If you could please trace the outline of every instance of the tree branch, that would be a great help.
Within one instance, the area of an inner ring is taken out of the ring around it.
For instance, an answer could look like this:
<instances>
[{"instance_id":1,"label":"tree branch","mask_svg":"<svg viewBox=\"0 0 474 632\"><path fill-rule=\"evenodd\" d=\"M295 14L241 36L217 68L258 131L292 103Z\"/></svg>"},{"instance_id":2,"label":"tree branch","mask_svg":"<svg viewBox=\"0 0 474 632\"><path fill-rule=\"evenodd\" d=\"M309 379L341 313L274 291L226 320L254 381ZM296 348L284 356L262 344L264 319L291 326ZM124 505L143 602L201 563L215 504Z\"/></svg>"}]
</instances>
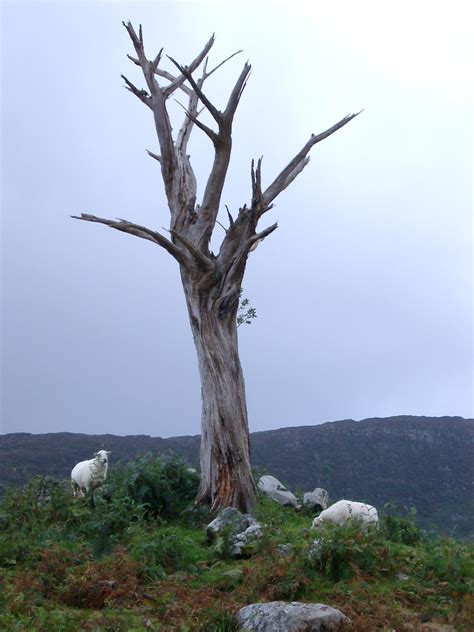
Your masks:
<instances>
[{"instance_id":1,"label":"tree branch","mask_svg":"<svg viewBox=\"0 0 474 632\"><path fill-rule=\"evenodd\" d=\"M122 219L112 220L102 218L89 214L83 213L79 216L72 215L71 217L77 219L91 222L100 223L120 231L131 234L140 238L148 240L162 247L166 250L180 263L189 267L189 262L185 252L175 244L159 233L140 225Z\"/></svg>"},{"instance_id":2,"label":"tree branch","mask_svg":"<svg viewBox=\"0 0 474 632\"><path fill-rule=\"evenodd\" d=\"M249 76L251 69L250 64L246 63L243 68L241 73L235 84L228 101L226 108L224 112L224 117L227 123L231 124L237 107Z\"/></svg>"},{"instance_id":3,"label":"tree branch","mask_svg":"<svg viewBox=\"0 0 474 632\"><path fill-rule=\"evenodd\" d=\"M348 123L361 112L348 115L327 130L317 135L312 134L309 140L300 151L283 170L261 196L261 208L259 212L261 214L268 210L270 204L297 176L309 162L309 156L306 155L314 145L328 137Z\"/></svg>"},{"instance_id":4,"label":"tree branch","mask_svg":"<svg viewBox=\"0 0 474 632\"><path fill-rule=\"evenodd\" d=\"M256 234L249 239L247 243L247 253L254 250L258 245L261 242L269 235L277 229L279 223L274 223L274 224Z\"/></svg>"},{"instance_id":5,"label":"tree branch","mask_svg":"<svg viewBox=\"0 0 474 632\"><path fill-rule=\"evenodd\" d=\"M207 272L214 270L215 266L212 260L195 247L193 243L187 239L176 230L170 229L170 234L186 248L191 255L198 266L198 267Z\"/></svg>"},{"instance_id":6,"label":"tree branch","mask_svg":"<svg viewBox=\"0 0 474 632\"><path fill-rule=\"evenodd\" d=\"M227 205L225 205L227 213L227 214L229 221L229 225L231 229L234 224L234 220L231 214Z\"/></svg>"},{"instance_id":7,"label":"tree branch","mask_svg":"<svg viewBox=\"0 0 474 632\"><path fill-rule=\"evenodd\" d=\"M204 59L212 47L214 43L215 39L215 35L213 34L202 50L198 55L186 68L189 73L193 72L197 69ZM171 79L171 83L163 89L163 94L165 99L169 97L177 88L181 88L188 77L183 73L179 77Z\"/></svg>"},{"instance_id":8,"label":"tree branch","mask_svg":"<svg viewBox=\"0 0 474 632\"><path fill-rule=\"evenodd\" d=\"M186 114L187 119L198 126L210 138L214 145L219 144L219 135L201 121L198 118L197 113L195 113L190 109L187 108L177 101L176 101L184 110ZM189 138L190 128L186 129L186 124L184 122L179 134L184 139L186 132ZM190 102L193 98L193 96L190 96ZM194 95L196 99L197 99L197 95ZM178 144L182 145L182 141Z\"/></svg>"},{"instance_id":9,"label":"tree branch","mask_svg":"<svg viewBox=\"0 0 474 632\"><path fill-rule=\"evenodd\" d=\"M142 89L138 89L133 83L128 80L126 76L122 74L121 77L126 83L126 89L133 93L136 96L144 103L149 107L152 108L151 102L151 98L147 91Z\"/></svg>"},{"instance_id":10,"label":"tree branch","mask_svg":"<svg viewBox=\"0 0 474 632\"><path fill-rule=\"evenodd\" d=\"M147 154L154 159L160 163L161 163L161 156L150 151L151 150L146 150Z\"/></svg>"},{"instance_id":11,"label":"tree branch","mask_svg":"<svg viewBox=\"0 0 474 632\"><path fill-rule=\"evenodd\" d=\"M171 124L161 89L155 77L157 66L161 57L162 51L160 51L153 61L149 61L145 55L142 30L140 25L138 37L130 21L129 23L123 22L134 46L138 59L130 57L133 62L140 65L150 93L150 99L146 102L153 111L155 126L160 147L161 161L161 170L167 198L171 208L174 181L177 170L177 161L175 151ZM130 84L130 89L135 90L144 97L143 93Z\"/></svg>"},{"instance_id":12,"label":"tree branch","mask_svg":"<svg viewBox=\"0 0 474 632\"><path fill-rule=\"evenodd\" d=\"M173 75L167 71L162 69L157 69L156 74L162 77L167 79L172 82L177 82L178 79ZM179 85L179 88L189 96L193 95L194 94L193 90L184 84L183 83ZM166 91L169 86L167 86L162 90Z\"/></svg>"},{"instance_id":13,"label":"tree branch","mask_svg":"<svg viewBox=\"0 0 474 632\"><path fill-rule=\"evenodd\" d=\"M133 26L129 20L126 24L124 20L122 23L127 31L134 46L136 53L137 53L140 66L143 68L143 62L147 61L145 56L143 43L142 28L140 23L139 28L139 37L136 33Z\"/></svg>"},{"instance_id":14,"label":"tree branch","mask_svg":"<svg viewBox=\"0 0 474 632\"><path fill-rule=\"evenodd\" d=\"M261 201L262 196L261 179L261 173L262 157L258 159L256 170L254 161L252 158L251 165L252 194L252 208L256 210Z\"/></svg>"},{"instance_id":15,"label":"tree branch","mask_svg":"<svg viewBox=\"0 0 474 632\"><path fill-rule=\"evenodd\" d=\"M235 52L221 62L210 71L205 73L205 77L206 79L210 76L216 71L224 64L235 56L244 51L240 50Z\"/></svg>"},{"instance_id":16,"label":"tree branch","mask_svg":"<svg viewBox=\"0 0 474 632\"><path fill-rule=\"evenodd\" d=\"M175 60L172 57L168 56L170 60L178 69L182 74L189 82L203 104L210 113L215 120L219 125L222 123L222 114L211 102L203 92L200 85L195 81L189 69L182 66Z\"/></svg>"}]
</instances>

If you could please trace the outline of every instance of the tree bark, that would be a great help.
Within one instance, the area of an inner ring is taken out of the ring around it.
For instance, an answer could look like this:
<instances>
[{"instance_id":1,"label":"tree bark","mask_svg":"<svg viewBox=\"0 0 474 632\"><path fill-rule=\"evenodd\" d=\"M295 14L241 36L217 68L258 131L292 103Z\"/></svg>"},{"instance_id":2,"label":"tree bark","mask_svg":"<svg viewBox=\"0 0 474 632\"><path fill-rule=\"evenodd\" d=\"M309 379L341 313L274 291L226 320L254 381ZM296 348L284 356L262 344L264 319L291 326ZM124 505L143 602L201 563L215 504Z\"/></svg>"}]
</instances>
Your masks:
<instances>
[{"instance_id":1,"label":"tree bark","mask_svg":"<svg viewBox=\"0 0 474 632\"><path fill-rule=\"evenodd\" d=\"M219 294L217 287L201 292L185 272L182 278L197 356L201 381L202 412L201 423L201 449L200 453L201 481L197 501L210 504L212 512L227 507L234 507L245 513L251 511L256 499L256 488L251 474L248 421L243 371L239 359L236 314L238 306L238 297L225 303L212 297Z\"/></svg>"}]
</instances>

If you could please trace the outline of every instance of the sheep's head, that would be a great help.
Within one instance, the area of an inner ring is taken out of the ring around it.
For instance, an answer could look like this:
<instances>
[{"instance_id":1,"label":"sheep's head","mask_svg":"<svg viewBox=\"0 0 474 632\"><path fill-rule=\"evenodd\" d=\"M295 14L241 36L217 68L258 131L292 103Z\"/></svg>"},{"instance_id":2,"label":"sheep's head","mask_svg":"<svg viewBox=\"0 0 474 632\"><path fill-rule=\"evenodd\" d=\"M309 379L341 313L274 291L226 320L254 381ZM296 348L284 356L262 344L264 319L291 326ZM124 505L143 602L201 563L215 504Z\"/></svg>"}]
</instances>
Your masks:
<instances>
[{"instance_id":1,"label":"sheep's head","mask_svg":"<svg viewBox=\"0 0 474 632\"><path fill-rule=\"evenodd\" d=\"M317 517L313 520L312 527L313 528L317 529L319 527L323 524L323 520L321 518Z\"/></svg>"},{"instance_id":2,"label":"sheep's head","mask_svg":"<svg viewBox=\"0 0 474 632\"><path fill-rule=\"evenodd\" d=\"M94 456L96 461L103 465L107 464L108 460L108 455L112 454L111 453L110 451L101 450L94 454Z\"/></svg>"}]
</instances>

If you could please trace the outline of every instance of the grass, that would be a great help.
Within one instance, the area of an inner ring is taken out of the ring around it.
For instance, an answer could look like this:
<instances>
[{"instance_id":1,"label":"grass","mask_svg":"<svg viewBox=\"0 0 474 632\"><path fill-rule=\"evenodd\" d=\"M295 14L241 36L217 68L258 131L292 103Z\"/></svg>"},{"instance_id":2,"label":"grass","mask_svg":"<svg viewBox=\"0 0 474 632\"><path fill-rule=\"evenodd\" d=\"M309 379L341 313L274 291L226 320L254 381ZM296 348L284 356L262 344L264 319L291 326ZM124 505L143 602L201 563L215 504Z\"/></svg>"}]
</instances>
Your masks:
<instances>
[{"instance_id":1,"label":"grass","mask_svg":"<svg viewBox=\"0 0 474 632\"><path fill-rule=\"evenodd\" d=\"M237 629L234 615L240 607L257 601L294 600L324 603L339 608L352 619L354 632L420 630L467 631L472 629L474 565L473 546L447 538L427 539L416 526L415 512L405 516L387 510L377 531L364 535L353 528L326 529L322 536L309 529L313 516L261 498L253 514L266 527L256 553L247 559L231 559L222 545L208 544L204 527L211 519L205 510L193 508L192 502L198 482L195 474L188 472L186 464L178 459L145 457L111 472L107 484L96 494L95 509L89 499L73 498L67 484L49 479L34 478L24 488L11 490L0 503L0 630L71 631L81 630L106 631L133 630L227 632Z\"/></svg>"}]
</instances>

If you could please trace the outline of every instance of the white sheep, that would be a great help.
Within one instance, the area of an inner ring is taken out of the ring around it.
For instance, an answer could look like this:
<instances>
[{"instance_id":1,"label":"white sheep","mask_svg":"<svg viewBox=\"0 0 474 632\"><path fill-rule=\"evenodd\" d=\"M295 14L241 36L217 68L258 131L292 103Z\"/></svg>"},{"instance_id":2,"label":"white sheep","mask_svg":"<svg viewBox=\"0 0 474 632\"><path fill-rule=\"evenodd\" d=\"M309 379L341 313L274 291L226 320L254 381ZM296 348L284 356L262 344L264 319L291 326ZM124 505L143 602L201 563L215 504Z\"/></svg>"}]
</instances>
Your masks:
<instances>
[{"instance_id":1,"label":"white sheep","mask_svg":"<svg viewBox=\"0 0 474 632\"><path fill-rule=\"evenodd\" d=\"M80 462L76 464L71 473L71 482L74 496L80 495L85 496L90 489L94 489L104 483L106 479L108 468L108 457L111 453L110 451L100 450L95 454L93 459Z\"/></svg>"},{"instance_id":2,"label":"white sheep","mask_svg":"<svg viewBox=\"0 0 474 632\"><path fill-rule=\"evenodd\" d=\"M331 523L338 526L343 526L353 522L358 522L363 531L367 531L370 525L376 525L378 522L378 514L376 508L367 504L348 500L340 500L321 512L318 517L313 520L312 527L317 528L326 523Z\"/></svg>"}]
</instances>

